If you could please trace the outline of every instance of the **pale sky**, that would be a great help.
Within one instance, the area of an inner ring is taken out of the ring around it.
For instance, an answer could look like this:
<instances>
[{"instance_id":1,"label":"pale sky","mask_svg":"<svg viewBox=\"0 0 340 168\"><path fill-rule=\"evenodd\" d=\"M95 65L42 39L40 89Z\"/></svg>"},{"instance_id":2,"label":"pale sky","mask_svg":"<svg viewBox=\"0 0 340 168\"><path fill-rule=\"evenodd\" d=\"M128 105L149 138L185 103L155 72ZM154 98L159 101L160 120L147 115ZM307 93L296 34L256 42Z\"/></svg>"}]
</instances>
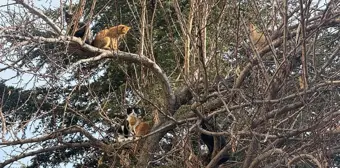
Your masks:
<instances>
[{"instance_id":1,"label":"pale sky","mask_svg":"<svg viewBox=\"0 0 340 168\"><path fill-rule=\"evenodd\" d=\"M24 88L28 89L33 87L34 86L40 85L43 83L34 83L34 80L30 81L34 75L26 74L22 76L17 78L14 78L6 83L6 85L9 85L17 87L23 87L28 83L28 85ZM30 0L31 3L32 1L34 6L42 9L51 8L55 8L60 6L60 1L58 0ZM4 159L6 158L6 153L9 154L16 154L12 152L14 148L10 147L6 147L8 148L0 148L0 162ZM3 79L8 79L16 75L16 72L11 70L7 70L0 72L0 80ZM13 1L11 0L0 0L0 10L6 10L6 7L1 7L2 5L13 3ZM28 164L30 157L23 159L20 160L20 163L24 164ZM66 165L62 165L59 167L72 167L72 164L68 164ZM4 65L0 63L0 69L6 66L4 66ZM21 165L19 164L15 164L14 167L18 167ZM28 137L33 135L31 133L27 133ZM78 0L73 0L73 4L74 3ZM324 1L327 2L327 0ZM17 151L19 151L18 148Z\"/></svg>"},{"instance_id":2,"label":"pale sky","mask_svg":"<svg viewBox=\"0 0 340 168\"><path fill-rule=\"evenodd\" d=\"M6 85L9 85L17 87L23 87L27 89L31 89L34 85L37 86L44 84L40 82L38 83L34 83L37 81L32 80L33 75L29 74L26 74L12 79L6 82ZM54 0L30 0L30 2L33 2L33 6L34 6L41 9L54 8L60 6L60 1ZM7 158L8 160L8 154L15 155L20 153L17 152L21 152L20 148L8 147L4 148L0 148L0 162ZM8 79L14 76L16 76L16 72L10 69L0 72L0 80L3 79ZM26 158L20 160L14 164L6 167L20 167L22 164L27 165L30 163L30 157L26 157ZM6 6L2 7L2 5L4 5L14 3L12 0L0 0L0 10L6 10L7 8ZM30 131L29 128L26 134L27 138L29 138L33 136ZM73 164L69 164L65 165L63 164L59 166L62 167L71 168ZM0 69L5 67L5 65L0 63Z\"/></svg>"},{"instance_id":3,"label":"pale sky","mask_svg":"<svg viewBox=\"0 0 340 168\"><path fill-rule=\"evenodd\" d=\"M29 74L24 74L24 75L14 78L6 82L6 86L7 85L18 87L22 87L28 89L32 88L34 85L37 86L45 84L41 82L39 83L37 83L33 80L32 79L33 75ZM55 8L60 6L60 1L54 0L30 0L30 2L33 2L33 6L37 7L41 9L51 8ZM13 77L16 76L16 72L12 70L8 69L7 70L0 72L0 80L4 79L8 79ZM4 5L14 3L14 1L10 0L0 0L0 10L6 10L7 8L6 6L2 6ZM6 66L0 63L0 69L5 67ZM28 1L26 0L25 0L26 2Z\"/></svg>"}]
</instances>

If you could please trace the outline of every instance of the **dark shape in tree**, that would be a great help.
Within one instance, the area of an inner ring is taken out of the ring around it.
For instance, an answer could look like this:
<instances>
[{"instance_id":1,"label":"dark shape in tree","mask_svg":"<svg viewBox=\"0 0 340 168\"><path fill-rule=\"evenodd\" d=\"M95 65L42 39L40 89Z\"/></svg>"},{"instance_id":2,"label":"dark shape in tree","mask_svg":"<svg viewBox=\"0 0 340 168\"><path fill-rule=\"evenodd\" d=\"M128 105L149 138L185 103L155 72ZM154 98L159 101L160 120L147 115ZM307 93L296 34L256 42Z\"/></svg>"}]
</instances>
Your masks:
<instances>
[{"instance_id":1,"label":"dark shape in tree","mask_svg":"<svg viewBox=\"0 0 340 168\"><path fill-rule=\"evenodd\" d=\"M219 151L226 145L227 145L226 140L224 136L213 136L201 133L200 137L204 144L207 145L209 152L207 158L207 163L209 163L213 157L217 154L217 151ZM218 131L214 125L206 121L202 121L201 123L201 127L206 130L215 132L219 132ZM217 163L216 165L217 167L223 163L229 160L229 157L226 153ZM215 148L215 145L213 144L218 144L219 146ZM215 151L213 150L217 150Z\"/></svg>"},{"instance_id":2,"label":"dark shape in tree","mask_svg":"<svg viewBox=\"0 0 340 168\"><path fill-rule=\"evenodd\" d=\"M87 44L91 44L90 38L91 39L90 33L89 32L86 38L84 37L86 33L87 29L87 27L85 23L80 21L77 21L78 23L76 30L73 29L75 29L74 26L74 22L76 22L72 20L73 16L74 15L68 12L69 11L64 10L66 23L69 25L71 24L70 30L71 34L74 30L75 32L73 36L80 38L85 38L85 43Z\"/></svg>"}]
</instances>

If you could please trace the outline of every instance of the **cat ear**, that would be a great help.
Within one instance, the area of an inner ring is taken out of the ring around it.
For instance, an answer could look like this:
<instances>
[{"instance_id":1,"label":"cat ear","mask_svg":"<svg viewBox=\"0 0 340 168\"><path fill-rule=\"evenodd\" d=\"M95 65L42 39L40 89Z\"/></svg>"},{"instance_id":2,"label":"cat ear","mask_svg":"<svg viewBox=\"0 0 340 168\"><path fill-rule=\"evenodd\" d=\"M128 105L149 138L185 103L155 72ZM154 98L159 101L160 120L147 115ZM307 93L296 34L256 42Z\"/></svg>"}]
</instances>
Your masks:
<instances>
[{"instance_id":1,"label":"cat ear","mask_svg":"<svg viewBox=\"0 0 340 168\"><path fill-rule=\"evenodd\" d=\"M124 26L120 26L120 31L124 31L125 26L124 28Z\"/></svg>"},{"instance_id":2,"label":"cat ear","mask_svg":"<svg viewBox=\"0 0 340 168\"><path fill-rule=\"evenodd\" d=\"M131 118L131 116L130 113L126 119L128 122Z\"/></svg>"},{"instance_id":3,"label":"cat ear","mask_svg":"<svg viewBox=\"0 0 340 168\"><path fill-rule=\"evenodd\" d=\"M136 117L137 117L137 113L134 111L130 114L132 115Z\"/></svg>"}]
</instances>

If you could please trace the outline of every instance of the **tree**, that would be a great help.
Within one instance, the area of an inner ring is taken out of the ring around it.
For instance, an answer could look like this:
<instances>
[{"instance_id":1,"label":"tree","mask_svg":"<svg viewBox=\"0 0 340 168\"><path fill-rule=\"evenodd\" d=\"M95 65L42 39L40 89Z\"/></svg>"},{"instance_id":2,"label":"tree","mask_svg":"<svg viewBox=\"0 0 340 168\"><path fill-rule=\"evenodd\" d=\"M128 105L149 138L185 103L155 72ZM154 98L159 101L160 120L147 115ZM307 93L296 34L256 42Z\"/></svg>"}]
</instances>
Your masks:
<instances>
[{"instance_id":1,"label":"tree","mask_svg":"<svg viewBox=\"0 0 340 168\"><path fill-rule=\"evenodd\" d=\"M271 1L183 0L163 1L81 1L77 4L61 4L59 9L40 9L30 1L15 0L3 6L0 37L2 51L1 55L2 71L9 69L15 71L17 75L32 74L37 81L46 81L45 86L28 89L1 86L2 97L0 114L2 134L1 148L10 147L20 149L21 153L5 157L0 164L1 168L27 157L32 157L30 167L56 167L63 163L73 163L75 167L261 167L326 167L339 166L339 84L339 45L340 5L338 1L305 1L301 0ZM127 24L133 28L122 42L118 52L100 49L84 43L84 39L73 37L65 24L63 9L67 6L74 14L73 25L82 20L95 33L108 26ZM142 145L140 152L132 153L133 146L139 139L117 142L117 129L126 116L124 112L127 105L135 105L146 110L145 119L154 120L153 127L148 135L141 137ZM207 146L207 151L201 148Z\"/></svg>"}]
</instances>

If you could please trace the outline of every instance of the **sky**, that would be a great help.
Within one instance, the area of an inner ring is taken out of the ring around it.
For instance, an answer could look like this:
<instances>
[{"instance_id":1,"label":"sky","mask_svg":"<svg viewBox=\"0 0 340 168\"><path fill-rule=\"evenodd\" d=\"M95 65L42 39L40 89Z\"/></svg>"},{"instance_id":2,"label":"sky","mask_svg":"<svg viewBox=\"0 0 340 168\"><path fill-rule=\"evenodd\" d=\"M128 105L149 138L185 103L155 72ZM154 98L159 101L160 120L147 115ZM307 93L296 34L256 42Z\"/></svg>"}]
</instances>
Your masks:
<instances>
[{"instance_id":1,"label":"sky","mask_svg":"<svg viewBox=\"0 0 340 168\"><path fill-rule=\"evenodd\" d=\"M12 79L6 82L6 85L8 85L16 87L20 87L25 89L29 89L35 86L40 86L44 84L43 82L37 82L33 79L32 81L33 75L29 74L24 74L20 76ZM33 2L33 6L34 6L41 9L54 8L60 6L60 1L54 0L30 0L30 2ZM4 159L8 158L8 154L14 155L19 153L20 152L20 148L11 147L7 147L5 148L0 148L0 162ZM0 72L0 80L7 79L9 79L16 75L16 72L12 70L7 69L7 70ZM19 161L12 165L6 167L20 167L20 166L29 164L30 160L29 156L27 158L19 160ZM0 10L2 11L7 9L7 7L3 7L3 5L14 3L14 1L10 0L0 0ZM32 133L31 134L29 128L26 132L27 139L34 136ZM64 167L67 168L72 167L72 164L68 164L66 165L60 165L60 167ZM1 63L0 64L0 69L5 67L5 65ZM38 148L34 148L35 151Z\"/></svg>"},{"instance_id":2,"label":"sky","mask_svg":"<svg viewBox=\"0 0 340 168\"><path fill-rule=\"evenodd\" d=\"M39 86L45 84L42 82L38 82L36 83L33 79L32 81L33 75L29 74L24 74L24 75L14 78L6 82L6 86L7 85L18 87L22 87L26 89L29 89L35 86ZM60 1L58 0L31 0L29 1L33 1L33 5L38 8L43 9L51 8L55 8L60 6ZM15 154L19 152L14 152L13 151L14 147L9 147L5 148L0 148L0 162L5 158L7 154ZM10 69L0 72L0 80L12 78L14 76L16 76L16 72ZM22 164L29 164L30 160L30 158L24 158L26 159L22 159L14 165L11 166L13 167L19 166ZM11 0L0 0L0 6L0 10L6 10L6 7L1 7L2 5L6 5L8 3L13 3L13 1ZM64 167L69 168L67 167L72 167L72 164L68 164L66 165L62 165L59 167ZM28 132L27 134L27 138L34 136L32 134ZM0 69L5 67L5 65L1 63L0 64ZM73 0L74 3L77 0ZM19 151L21 150L15 149Z\"/></svg>"},{"instance_id":3,"label":"sky","mask_svg":"<svg viewBox=\"0 0 340 168\"><path fill-rule=\"evenodd\" d=\"M46 83L40 82L36 83L36 81L31 79L34 77L30 74L23 74L23 75L16 77L6 82L6 86L7 85L29 89L33 87L34 86L40 86ZM55 8L60 6L60 1L54 0L30 0L30 2L33 2L33 5L38 8L42 9L51 8ZM12 70L8 69L7 70L0 72L0 81L3 80L9 79L15 76L16 76L16 72ZM0 10L6 10L7 8L6 6L2 6L4 5L14 3L14 1L10 0L0 0ZM0 63L0 69L6 67L4 64ZM25 0L26 2L28 1L26 0Z\"/></svg>"}]
</instances>

